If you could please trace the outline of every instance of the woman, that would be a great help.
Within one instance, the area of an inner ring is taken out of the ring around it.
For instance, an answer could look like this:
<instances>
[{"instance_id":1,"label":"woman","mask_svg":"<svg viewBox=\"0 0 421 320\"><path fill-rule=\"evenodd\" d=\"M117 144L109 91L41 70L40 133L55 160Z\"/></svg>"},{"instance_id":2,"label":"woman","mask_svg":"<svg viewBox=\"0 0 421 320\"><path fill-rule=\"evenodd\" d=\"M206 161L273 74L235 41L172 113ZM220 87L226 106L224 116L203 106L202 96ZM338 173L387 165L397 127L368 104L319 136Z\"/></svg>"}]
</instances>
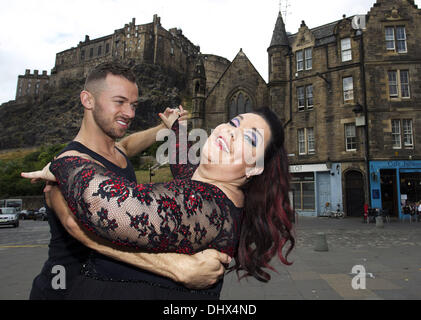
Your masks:
<instances>
[{"instance_id":1,"label":"woman","mask_svg":"<svg viewBox=\"0 0 421 320\"><path fill-rule=\"evenodd\" d=\"M228 123L219 125L204 144L200 165L184 164L170 165L175 180L167 183L137 185L113 174L94 161L76 156L64 156L53 161L50 167L53 177L46 166L43 174L37 177L57 182L71 210L87 229L116 244L137 248L152 252L174 252L192 254L207 248L213 248L227 253L236 259L232 270L245 271L244 276L253 276L263 282L270 280L270 275L262 268L272 268L268 264L275 254L285 264L290 265L286 258L294 246L291 221L294 214L289 202L289 173L282 126L276 115L266 107L255 112L237 116ZM179 137L179 124L175 117L167 120L174 123L172 128ZM288 240L290 244L285 255L282 250ZM258 160L264 158L264 168L257 165ZM177 142L179 153L184 146Z\"/></svg>"}]
</instances>

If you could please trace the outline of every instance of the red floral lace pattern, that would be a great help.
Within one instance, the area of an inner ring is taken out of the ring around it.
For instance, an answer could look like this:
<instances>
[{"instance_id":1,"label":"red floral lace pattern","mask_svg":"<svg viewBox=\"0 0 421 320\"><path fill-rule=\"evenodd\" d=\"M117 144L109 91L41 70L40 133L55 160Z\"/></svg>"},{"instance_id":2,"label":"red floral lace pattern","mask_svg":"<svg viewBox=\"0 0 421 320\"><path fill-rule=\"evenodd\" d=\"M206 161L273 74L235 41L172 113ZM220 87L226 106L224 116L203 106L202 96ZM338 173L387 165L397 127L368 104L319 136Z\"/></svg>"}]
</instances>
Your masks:
<instances>
[{"instance_id":1,"label":"red floral lace pattern","mask_svg":"<svg viewBox=\"0 0 421 320\"><path fill-rule=\"evenodd\" d=\"M192 254L207 248L213 248L233 256L237 246L238 238L238 232L233 232L238 228L241 218L241 209L230 210L229 201L223 192L215 186L189 179L179 179L166 183L136 185L118 176L92 161L77 157L64 157L53 161L50 169L56 177L61 190L71 210L87 229L104 238L117 244L138 248L152 252L174 252Z\"/></svg>"}]
</instances>

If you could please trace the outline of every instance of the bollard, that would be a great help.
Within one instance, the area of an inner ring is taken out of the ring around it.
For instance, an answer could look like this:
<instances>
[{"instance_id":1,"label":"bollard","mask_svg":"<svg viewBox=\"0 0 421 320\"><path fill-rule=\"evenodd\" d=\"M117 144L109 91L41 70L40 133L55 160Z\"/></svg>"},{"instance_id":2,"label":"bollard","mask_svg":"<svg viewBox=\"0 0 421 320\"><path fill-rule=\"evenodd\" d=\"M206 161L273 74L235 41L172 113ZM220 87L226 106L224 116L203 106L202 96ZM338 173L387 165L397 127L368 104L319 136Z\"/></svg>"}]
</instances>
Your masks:
<instances>
[{"instance_id":1,"label":"bollard","mask_svg":"<svg viewBox=\"0 0 421 320\"><path fill-rule=\"evenodd\" d=\"M320 252L324 252L329 251L326 236L326 234L321 232L319 233L317 233L315 241L315 246L314 250Z\"/></svg>"},{"instance_id":2,"label":"bollard","mask_svg":"<svg viewBox=\"0 0 421 320\"><path fill-rule=\"evenodd\" d=\"M383 217L381 216L377 216L376 219L376 228L384 228Z\"/></svg>"}]
</instances>

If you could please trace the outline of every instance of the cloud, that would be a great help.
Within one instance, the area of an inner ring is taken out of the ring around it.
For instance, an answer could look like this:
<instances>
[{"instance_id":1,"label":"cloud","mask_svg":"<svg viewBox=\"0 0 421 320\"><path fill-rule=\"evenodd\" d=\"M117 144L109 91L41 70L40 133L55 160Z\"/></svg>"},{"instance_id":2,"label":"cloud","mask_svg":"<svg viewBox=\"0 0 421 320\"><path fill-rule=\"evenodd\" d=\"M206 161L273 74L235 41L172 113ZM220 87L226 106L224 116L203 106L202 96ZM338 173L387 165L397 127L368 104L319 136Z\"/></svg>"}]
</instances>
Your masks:
<instances>
[{"instance_id":1,"label":"cloud","mask_svg":"<svg viewBox=\"0 0 421 320\"><path fill-rule=\"evenodd\" d=\"M8 31L0 33L0 61L2 68L0 88L0 103L14 98L16 88L17 76L27 69L51 70L54 66L56 53L74 47L88 35L93 39L111 34L135 17L137 24L151 23L154 13L160 16L163 27L167 29L175 27L182 29L185 36L195 44L200 46L203 53L216 54L232 60L241 47L264 79L268 78L267 49L270 43L279 8L279 0L180 0L176 1L168 0L141 1L137 0L36 0L15 0L2 3L0 14L0 29ZM287 30L293 33L297 32L302 19L311 28L341 19L343 13L348 16L367 13L376 0L290 0L289 14L285 17ZM415 2L420 5L421 0Z\"/></svg>"}]
</instances>

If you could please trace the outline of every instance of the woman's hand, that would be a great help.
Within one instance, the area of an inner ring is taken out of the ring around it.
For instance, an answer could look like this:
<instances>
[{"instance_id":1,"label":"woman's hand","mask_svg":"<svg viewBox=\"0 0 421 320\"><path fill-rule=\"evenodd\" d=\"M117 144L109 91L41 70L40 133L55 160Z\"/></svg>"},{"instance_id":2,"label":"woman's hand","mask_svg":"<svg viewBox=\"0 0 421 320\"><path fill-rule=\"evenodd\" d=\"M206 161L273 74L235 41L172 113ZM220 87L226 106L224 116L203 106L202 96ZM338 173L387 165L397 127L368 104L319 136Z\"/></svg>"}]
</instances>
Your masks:
<instances>
[{"instance_id":1,"label":"woman's hand","mask_svg":"<svg viewBox=\"0 0 421 320\"><path fill-rule=\"evenodd\" d=\"M161 119L165 125L168 129L171 129L175 121L179 120L179 122L183 121L183 122L188 119L188 111L184 110L182 106L180 105L178 109L173 109L167 108L164 113L160 113L159 115Z\"/></svg>"},{"instance_id":2,"label":"woman's hand","mask_svg":"<svg viewBox=\"0 0 421 320\"><path fill-rule=\"evenodd\" d=\"M51 163L48 163L42 170L30 172L28 173L22 172L20 176L27 179L31 179L31 183L35 183L38 181L43 180L52 182L56 182L56 179L49 169Z\"/></svg>"}]
</instances>

